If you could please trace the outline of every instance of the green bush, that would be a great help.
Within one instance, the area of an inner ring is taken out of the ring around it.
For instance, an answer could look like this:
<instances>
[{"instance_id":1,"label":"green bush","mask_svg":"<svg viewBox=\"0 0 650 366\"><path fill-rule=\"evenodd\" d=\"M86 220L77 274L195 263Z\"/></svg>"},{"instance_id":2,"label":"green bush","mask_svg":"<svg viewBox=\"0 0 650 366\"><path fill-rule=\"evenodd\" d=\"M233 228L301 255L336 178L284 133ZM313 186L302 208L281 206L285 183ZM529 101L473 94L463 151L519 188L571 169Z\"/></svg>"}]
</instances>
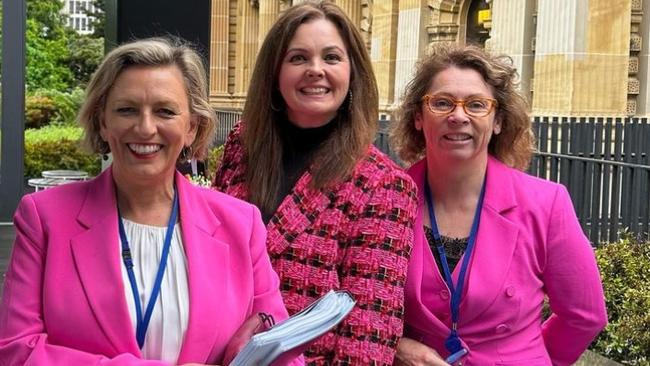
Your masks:
<instances>
[{"instance_id":1,"label":"green bush","mask_svg":"<svg viewBox=\"0 0 650 366\"><path fill-rule=\"evenodd\" d=\"M39 128L49 123L56 113L56 104L49 96L31 94L26 96L25 101L25 128Z\"/></svg>"},{"instance_id":2,"label":"green bush","mask_svg":"<svg viewBox=\"0 0 650 366\"><path fill-rule=\"evenodd\" d=\"M98 174L101 168L100 156L97 154L89 154L85 152L79 147L79 143L82 133L82 129L78 127L64 126L56 126L52 125L37 129L25 130L25 158L24 163L25 173L25 177L40 177L42 171L60 169L82 170L88 172L91 176Z\"/></svg>"},{"instance_id":3,"label":"green bush","mask_svg":"<svg viewBox=\"0 0 650 366\"><path fill-rule=\"evenodd\" d=\"M628 365L650 365L650 243L641 241L627 233L620 241L600 246L596 251L597 260L601 273L606 300L609 321L608 325L592 346L593 350L609 358Z\"/></svg>"},{"instance_id":4,"label":"green bush","mask_svg":"<svg viewBox=\"0 0 650 366\"><path fill-rule=\"evenodd\" d=\"M223 153L224 147L225 146L221 145L216 147L211 148L208 153L207 162L206 173L208 178L212 181L214 180L214 176L221 162L221 158Z\"/></svg>"},{"instance_id":5,"label":"green bush","mask_svg":"<svg viewBox=\"0 0 650 366\"><path fill-rule=\"evenodd\" d=\"M70 93L53 90L43 89L31 92L26 96L26 128L38 128L48 124L76 125L75 119L77 111L80 109L84 96L84 91L79 88L75 88Z\"/></svg>"}]
</instances>

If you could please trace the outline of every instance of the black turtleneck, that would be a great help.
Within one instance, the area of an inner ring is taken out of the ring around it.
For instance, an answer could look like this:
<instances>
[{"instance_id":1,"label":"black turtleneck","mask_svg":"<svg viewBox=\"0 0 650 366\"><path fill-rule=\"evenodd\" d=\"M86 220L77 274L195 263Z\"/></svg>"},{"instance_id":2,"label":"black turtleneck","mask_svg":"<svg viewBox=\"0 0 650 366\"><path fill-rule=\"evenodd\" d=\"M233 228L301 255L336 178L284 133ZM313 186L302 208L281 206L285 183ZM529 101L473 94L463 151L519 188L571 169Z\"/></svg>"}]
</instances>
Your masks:
<instances>
[{"instance_id":1,"label":"black turtleneck","mask_svg":"<svg viewBox=\"0 0 650 366\"><path fill-rule=\"evenodd\" d=\"M289 121L285 118L279 124L279 129L283 148L282 159L283 175L282 173L279 189L277 193L274 206L270 212L266 211L262 212L262 217L265 224L269 221L286 196L290 193L297 182L302 175L309 167L313 159L315 153L321 145L331 134L337 124L336 118L322 126L313 128L302 128Z\"/></svg>"}]
</instances>

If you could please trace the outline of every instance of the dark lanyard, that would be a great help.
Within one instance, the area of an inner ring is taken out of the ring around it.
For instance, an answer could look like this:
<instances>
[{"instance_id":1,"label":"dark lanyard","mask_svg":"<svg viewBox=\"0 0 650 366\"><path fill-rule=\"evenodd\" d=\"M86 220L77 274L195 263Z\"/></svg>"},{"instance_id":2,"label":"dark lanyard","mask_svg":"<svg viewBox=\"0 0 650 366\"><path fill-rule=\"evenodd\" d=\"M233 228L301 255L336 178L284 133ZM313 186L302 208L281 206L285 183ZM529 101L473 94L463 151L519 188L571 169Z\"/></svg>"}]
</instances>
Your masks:
<instances>
[{"instance_id":1,"label":"dark lanyard","mask_svg":"<svg viewBox=\"0 0 650 366\"><path fill-rule=\"evenodd\" d=\"M165 271L172 238L178 213L178 200L177 193L175 190L174 194L172 210L168 223L160 262L156 277L149 301L143 319L142 310L138 288L133 269L133 263L129 245L118 207L118 219L119 231L122 245L122 258L127 271L135 304L137 320L136 337L139 348L142 349L148 327L157 298L159 294L163 276Z\"/></svg>"},{"instance_id":2,"label":"dark lanyard","mask_svg":"<svg viewBox=\"0 0 650 366\"><path fill-rule=\"evenodd\" d=\"M445 343L445 347L453 355L449 357L461 357L468 352L462 346L457 332L459 317L459 309L461 297L463 291L464 281L469 262L476 240L479 224L485 189L485 184L483 184L481 190L474 217L467 246L462 261L457 285L454 286L453 280L437 224L433 207L433 201L431 191L425 177L425 197L427 201L429 217L431 222L431 227L433 236L443 269L446 282L452 294L450 302L452 321L452 328L450 334Z\"/></svg>"}]
</instances>

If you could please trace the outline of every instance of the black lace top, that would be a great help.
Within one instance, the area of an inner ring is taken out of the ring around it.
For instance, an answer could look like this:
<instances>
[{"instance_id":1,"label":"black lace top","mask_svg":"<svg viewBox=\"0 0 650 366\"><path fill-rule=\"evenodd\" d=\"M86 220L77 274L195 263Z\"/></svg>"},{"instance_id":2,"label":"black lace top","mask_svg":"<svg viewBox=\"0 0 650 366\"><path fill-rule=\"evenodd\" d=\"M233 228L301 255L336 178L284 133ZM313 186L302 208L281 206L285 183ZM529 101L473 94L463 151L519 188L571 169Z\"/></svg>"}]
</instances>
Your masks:
<instances>
[{"instance_id":1,"label":"black lace top","mask_svg":"<svg viewBox=\"0 0 650 366\"><path fill-rule=\"evenodd\" d=\"M465 251L467 247L469 238L452 238L444 236L441 236L441 238L450 271L453 271ZM428 244L432 251L439 270L444 280L444 271L442 266L440 257L433 235L432 229L424 225L424 231Z\"/></svg>"}]
</instances>

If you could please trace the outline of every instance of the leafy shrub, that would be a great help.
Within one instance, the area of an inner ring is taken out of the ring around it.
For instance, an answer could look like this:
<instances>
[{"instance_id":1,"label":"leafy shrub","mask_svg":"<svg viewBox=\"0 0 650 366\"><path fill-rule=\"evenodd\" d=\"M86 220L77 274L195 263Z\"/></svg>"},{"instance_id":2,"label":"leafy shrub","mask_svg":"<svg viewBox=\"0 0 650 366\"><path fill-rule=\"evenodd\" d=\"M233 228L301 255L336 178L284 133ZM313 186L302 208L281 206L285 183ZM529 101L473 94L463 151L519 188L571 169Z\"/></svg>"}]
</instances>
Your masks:
<instances>
[{"instance_id":1,"label":"leafy shrub","mask_svg":"<svg viewBox=\"0 0 650 366\"><path fill-rule=\"evenodd\" d=\"M602 278L608 312L609 324L592 346L593 350L611 359L630 365L650 365L650 243L641 241L627 233L619 242L602 245L595 251Z\"/></svg>"},{"instance_id":2,"label":"leafy shrub","mask_svg":"<svg viewBox=\"0 0 650 366\"><path fill-rule=\"evenodd\" d=\"M56 113L56 106L54 100L48 96L31 94L33 95L27 95L25 101L25 124L26 128L39 128L49 123Z\"/></svg>"},{"instance_id":3,"label":"leafy shrub","mask_svg":"<svg viewBox=\"0 0 650 366\"><path fill-rule=\"evenodd\" d=\"M207 160L207 175L210 181L214 181L214 176L221 162L221 158L223 154L224 146L220 145L221 146L214 147L209 150Z\"/></svg>"},{"instance_id":4,"label":"leafy shrub","mask_svg":"<svg viewBox=\"0 0 650 366\"><path fill-rule=\"evenodd\" d=\"M84 91L78 87L68 93L55 90L42 89L29 93L26 97L26 128L38 128L51 123L56 124L74 125L77 111L80 109L84 96Z\"/></svg>"},{"instance_id":5,"label":"leafy shrub","mask_svg":"<svg viewBox=\"0 0 650 366\"><path fill-rule=\"evenodd\" d=\"M91 175L95 175L99 173L101 166L99 154L89 154L81 150L79 143L82 133L82 129L78 127L62 126L56 126L52 125L37 129L25 130L25 154L24 158L25 172L25 177L40 177L42 171L60 169L82 170L87 172Z\"/></svg>"}]
</instances>

